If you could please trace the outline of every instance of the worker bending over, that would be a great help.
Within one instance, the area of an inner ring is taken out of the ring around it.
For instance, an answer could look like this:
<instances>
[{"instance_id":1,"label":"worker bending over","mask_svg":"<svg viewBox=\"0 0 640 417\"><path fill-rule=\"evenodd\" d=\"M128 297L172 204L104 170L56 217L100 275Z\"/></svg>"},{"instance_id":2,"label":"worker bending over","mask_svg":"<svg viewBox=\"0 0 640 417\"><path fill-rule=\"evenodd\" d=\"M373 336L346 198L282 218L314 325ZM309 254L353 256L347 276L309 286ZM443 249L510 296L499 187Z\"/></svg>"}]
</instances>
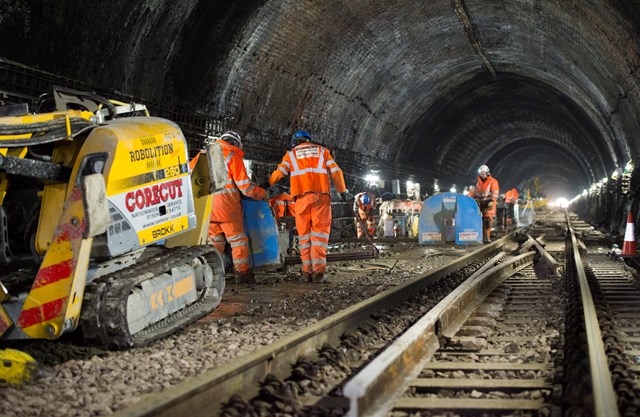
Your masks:
<instances>
[{"instance_id":1,"label":"worker bending over","mask_svg":"<svg viewBox=\"0 0 640 417\"><path fill-rule=\"evenodd\" d=\"M491 234L492 220L496 213L496 201L499 194L499 185L497 180L491 176L489 169L487 165L481 165L478 170L477 182L472 197L475 198L482 213L483 221L483 239L484 243L491 243Z\"/></svg>"},{"instance_id":2,"label":"worker bending over","mask_svg":"<svg viewBox=\"0 0 640 417\"><path fill-rule=\"evenodd\" d=\"M254 272L250 269L249 256L250 252L247 238L244 228L240 193L247 197L259 200L266 199L266 191L251 181L247 174L244 164L241 138L236 132L227 131L217 141L221 147L227 170L227 181L224 189L214 193L208 233L210 242L222 255L227 241L231 248L236 280L240 282L254 282Z\"/></svg>"},{"instance_id":3,"label":"worker bending over","mask_svg":"<svg viewBox=\"0 0 640 417\"><path fill-rule=\"evenodd\" d=\"M357 216L356 221L357 237L362 238L364 234L361 223L366 222L368 236L373 237L375 234L376 229L373 216L374 196L371 192L361 192L355 196L353 207L354 214Z\"/></svg>"},{"instance_id":4,"label":"worker bending over","mask_svg":"<svg viewBox=\"0 0 640 417\"><path fill-rule=\"evenodd\" d=\"M468 190L463 193L465 194L463 195L468 196L473 198L475 191L475 187L474 185L470 185L468 188Z\"/></svg>"},{"instance_id":5,"label":"worker bending over","mask_svg":"<svg viewBox=\"0 0 640 417\"><path fill-rule=\"evenodd\" d=\"M269 204L274 212L276 223L283 217L294 216L294 204L292 196L288 192L284 191L269 200Z\"/></svg>"},{"instance_id":6,"label":"worker bending over","mask_svg":"<svg viewBox=\"0 0 640 417\"><path fill-rule=\"evenodd\" d=\"M514 188L505 193L506 215L506 229L508 229L513 226L514 226L513 222L515 215L514 207L518 200L519 196L518 189Z\"/></svg>"},{"instance_id":7,"label":"worker bending over","mask_svg":"<svg viewBox=\"0 0 640 417\"><path fill-rule=\"evenodd\" d=\"M269 184L273 185L290 174L290 191L295 204L295 219L299 242L299 247L302 264L302 274L305 279L312 282L321 282L325 281L326 259L326 254L332 219L330 189L330 175L337 190L341 195L342 199L346 201L347 191L342 171L326 148L313 143L310 134L305 131L297 131L291 139L291 150L286 153L277 168L270 176Z\"/></svg>"}]
</instances>

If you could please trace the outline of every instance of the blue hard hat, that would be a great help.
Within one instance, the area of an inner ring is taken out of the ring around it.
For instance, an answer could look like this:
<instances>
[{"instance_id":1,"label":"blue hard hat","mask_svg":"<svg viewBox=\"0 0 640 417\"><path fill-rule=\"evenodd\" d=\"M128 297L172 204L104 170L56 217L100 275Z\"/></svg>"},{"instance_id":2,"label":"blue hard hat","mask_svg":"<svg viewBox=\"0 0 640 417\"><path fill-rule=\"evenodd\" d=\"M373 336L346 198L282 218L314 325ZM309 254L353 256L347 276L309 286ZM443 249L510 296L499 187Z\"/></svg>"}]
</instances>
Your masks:
<instances>
[{"instance_id":1,"label":"blue hard hat","mask_svg":"<svg viewBox=\"0 0 640 417\"><path fill-rule=\"evenodd\" d=\"M371 200L371 199L368 193L365 193L365 194L361 196L361 202L366 205L370 204Z\"/></svg>"},{"instance_id":2,"label":"blue hard hat","mask_svg":"<svg viewBox=\"0 0 640 417\"><path fill-rule=\"evenodd\" d=\"M295 132L291 139L291 148L297 146L301 141L300 137L301 138L305 138L309 141L313 140L312 139L311 135L307 132L303 130L302 130Z\"/></svg>"}]
</instances>

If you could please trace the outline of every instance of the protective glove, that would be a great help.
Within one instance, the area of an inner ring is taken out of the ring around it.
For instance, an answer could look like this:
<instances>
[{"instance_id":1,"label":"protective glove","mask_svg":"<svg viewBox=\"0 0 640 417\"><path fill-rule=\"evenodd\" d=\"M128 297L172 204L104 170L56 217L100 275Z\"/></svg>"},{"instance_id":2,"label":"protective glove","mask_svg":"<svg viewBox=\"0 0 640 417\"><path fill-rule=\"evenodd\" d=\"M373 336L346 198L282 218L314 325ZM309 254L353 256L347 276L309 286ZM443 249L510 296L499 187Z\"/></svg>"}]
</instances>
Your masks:
<instances>
[{"instance_id":1,"label":"protective glove","mask_svg":"<svg viewBox=\"0 0 640 417\"><path fill-rule=\"evenodd\" d=\"M346 202L348 200L354 197L347 191L340 193L341 200Z\"/></svg>"},{"instance_id":2,"label":"protective glove","mask_svg":"<svg viewBox=\"0 0 640 417\"><path fill-rule=\"evenodd\" d=\"M493 207L493 202L491 201L490 200L487 204L487 208L489 208L489 209Z\"/></svg>"},{"instance_id":3,"label":"protective glove","mask_svg":"<svg viewBox=\"0 0 640 417\"><path fill-rule=\"evenodd\" d=\"M258 185L262 188L266 190L266 189L270 187L270 185L268 181L269 180L266 180L262 182Z\"/></svg>"}]
</instances>

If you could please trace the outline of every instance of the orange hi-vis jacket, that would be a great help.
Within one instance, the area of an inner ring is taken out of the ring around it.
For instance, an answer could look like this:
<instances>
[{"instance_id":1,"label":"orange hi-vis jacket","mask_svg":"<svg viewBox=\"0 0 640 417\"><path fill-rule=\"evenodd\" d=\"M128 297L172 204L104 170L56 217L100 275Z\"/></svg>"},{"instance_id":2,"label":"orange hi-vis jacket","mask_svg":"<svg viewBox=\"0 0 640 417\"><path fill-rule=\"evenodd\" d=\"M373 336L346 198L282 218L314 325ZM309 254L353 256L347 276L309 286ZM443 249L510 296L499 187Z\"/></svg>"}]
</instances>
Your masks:
<instances>
[{"instance_id":1,"label":"orange hi-vis jacket","mask_svg":"<svg viewBox=\"0 0 640 417\"><path fill-rule=\"evenodd\" d=\"M499 194L499 184L496 179L489 175L484 180L479 175L477 178L477 182L474 193L474 197L478 202L484 218L495 215L496 211L496 201ZM488 206L488 202L492 202L491 207Z\"/></svg>"},{"instance_id":2,"label":"orange hi-vis jacket","mask_svg":"<svg viewBox=\"0 0 640 417\"><path fill-rule=\"evenodd\" d=\"M294 203L292 198L290 194L285 192L276 196L269 200L269 203L273 210L277 221L281 218L287 216L294 216Z\"/></svg>"},{"instance_id":3,"label":"orange hi-vis jacket","mask_svg":"<svg viewBox=\"0 0 640 417\"><path fill-rule=\"evenodd\" d=\"M227 170L227 182L224 189L214 193L211 216L211 222L233 222L242 224L242 215L240 199L240 193L248 197L260 200L264 198L266 191L251 181L247 174L243 160L244 153L241 149L230 144L223 140L217 140L221 146Z\"/></svg>"},{"instance_id":4,"label":"orange hi-vis jacket","mask_svg":"<svg viewBox=\"0 0 640 417\"><path fill-rule=\"evenodd\" d=\"M518 198L519 198L519 194L515 188L513 188L505 193L505 203L510 204L515 204Z\"/></svg>"},{"instance_id":5,"label":"orange hi-vis jacket","mask_svg":"<svg viewBox=\"0 0 640 417\"><path fill-rule=\"evenodd\" d=\"M291 195L295 198L309 192L330 194L330 175L337 191L341 193L346 191L346 187L342 171L334 160L329 151L325 148L319 145L308 142L304 142L286 153L278 167L272 174L269 180L271 186L286 176L290 174L290 189Z\"/></svg>"},{"instance_id":6,"label":"orange hi-vis jacket","mask_svg":"<svg viewBox=\"0 0 640 417\"><path fill-rule=\"evenodd\" d=\"M374 197L371 193L365 192L361 192L355 196L353 207L353 211L358 211L363 219L364 219L371 214L371 210L373 206L374 201ZM365 194L369 194L370 200L369 204L365 204L361 202L361 197L365 195Z\"/></svg>"}]
</instances>

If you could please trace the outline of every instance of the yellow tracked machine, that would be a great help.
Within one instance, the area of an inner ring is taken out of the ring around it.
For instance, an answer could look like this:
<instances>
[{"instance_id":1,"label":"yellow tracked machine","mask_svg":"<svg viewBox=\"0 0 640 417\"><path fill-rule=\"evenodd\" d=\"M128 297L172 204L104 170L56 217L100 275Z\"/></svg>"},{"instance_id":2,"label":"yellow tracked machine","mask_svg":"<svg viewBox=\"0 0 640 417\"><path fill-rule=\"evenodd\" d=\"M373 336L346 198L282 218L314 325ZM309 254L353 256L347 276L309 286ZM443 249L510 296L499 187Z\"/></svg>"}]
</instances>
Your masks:
<instances>
[{"instance_id":1,"label":"yellow tracked machine","mask_svg":"<svg viewBox=\"0 0 640 417\"><path fill-rule=\"evenodd\" d=\"M54 339L81 326L83 338L92 343L110 348L141 346L176 331L213 310L220 302L224 287L223 268L220 255L205 242L213 192L225 186L226 174L219 146L211 144L191 169L186 141L180 128L170 121L149 116L144 106L110 101L93 94L58 88L40 100L34 114L24 105L0 106L0 180L0 340L37 339Z\"/></svg>"}]
</instances>

